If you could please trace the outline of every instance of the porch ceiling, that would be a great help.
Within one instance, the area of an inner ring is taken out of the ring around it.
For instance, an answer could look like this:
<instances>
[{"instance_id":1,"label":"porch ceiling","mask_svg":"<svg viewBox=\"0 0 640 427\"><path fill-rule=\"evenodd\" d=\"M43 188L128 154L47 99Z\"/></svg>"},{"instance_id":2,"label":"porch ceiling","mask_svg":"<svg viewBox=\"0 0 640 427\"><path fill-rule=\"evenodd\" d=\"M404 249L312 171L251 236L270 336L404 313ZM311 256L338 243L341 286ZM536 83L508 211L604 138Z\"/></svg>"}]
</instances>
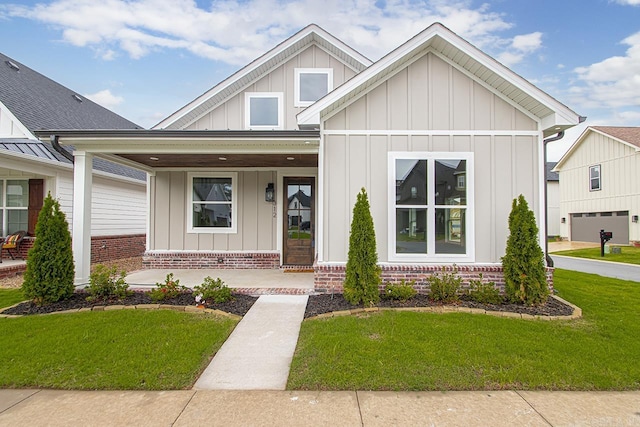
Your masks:
<instances>
[{"instance_id":1,"label":"porch ceiling","mask_svg":"<svg viewBox=\"0 0 640 427\"><path fill-rule=\"evenodd\" d=\"M257 167L317 167L318 163L318 154L302 154L298 153L284 154L242 154L234 153L226 154L222 153L218 154L151 154L147 153L145 154L116 154L116 156L144 165L150 168L176 168L199 167L216 168L225 167L234 168Z\"/></svg>"}]
</instances>

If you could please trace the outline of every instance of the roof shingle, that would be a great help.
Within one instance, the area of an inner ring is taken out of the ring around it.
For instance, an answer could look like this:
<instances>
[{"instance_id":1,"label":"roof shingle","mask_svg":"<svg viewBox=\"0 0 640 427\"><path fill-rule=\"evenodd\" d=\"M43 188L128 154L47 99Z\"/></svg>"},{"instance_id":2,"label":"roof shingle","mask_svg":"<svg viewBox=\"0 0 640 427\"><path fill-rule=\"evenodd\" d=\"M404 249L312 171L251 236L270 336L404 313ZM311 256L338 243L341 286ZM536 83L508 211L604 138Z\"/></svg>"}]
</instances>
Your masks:
<instances>
[{"instance_id":1,"label":"roof shingle","mask_svg":"<svg viewBox=\"0 0 640 427\"><path fill-rule=\"evenodd\" d=\"M592 126L592 128L606 134L636 146L640 148L640 127L626 127L604 126Z\"/></svg>"}]
</instances>

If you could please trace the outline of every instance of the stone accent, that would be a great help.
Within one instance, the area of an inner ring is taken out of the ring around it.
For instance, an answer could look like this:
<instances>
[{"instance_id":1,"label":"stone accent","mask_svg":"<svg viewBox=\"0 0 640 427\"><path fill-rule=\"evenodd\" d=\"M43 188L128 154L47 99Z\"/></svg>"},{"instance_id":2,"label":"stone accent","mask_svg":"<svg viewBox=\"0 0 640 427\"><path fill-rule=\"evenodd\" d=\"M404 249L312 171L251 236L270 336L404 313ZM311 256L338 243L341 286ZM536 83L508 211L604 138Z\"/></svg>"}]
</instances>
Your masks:
<instances>
[{"instance_id":1,"label":"stone accent","mask_svg":"<svg viewBox=\"0 0 640 427\"><path fill-rule=\"evenodd\" d=\"M403 264L401 265L381 265L382 271L382 283L379 290L383 291L385 284L415 281L414 288L420 293L428 293L429 289L428 278L434 274L443 272L450 273L455 270L462 279L462 289L468 289L471 280L479 280L482 275L482 282L494 282L498 288L504 291L504 277L502 265L439 265ZM317 292L324 293L334 292L343 293L343 284L345 277L346 265L315 265L314 287ZM546 268L547 279L550 289L553 289L553 268Z\"/></svg>"},{"instance_id":2,"label":"stone accent","mask_svg":"<svg viewBox=\"0 0 640 427\"><path fill-rule=\"evenodd\" d=\"M143 259L143 265L145 269L278 269L280 265L280 255L276 252L263 253L259 252L200 252L196 251L192 252L172 251L163 252L149 251L144 254Z\"/></svg>"}]
</instances>

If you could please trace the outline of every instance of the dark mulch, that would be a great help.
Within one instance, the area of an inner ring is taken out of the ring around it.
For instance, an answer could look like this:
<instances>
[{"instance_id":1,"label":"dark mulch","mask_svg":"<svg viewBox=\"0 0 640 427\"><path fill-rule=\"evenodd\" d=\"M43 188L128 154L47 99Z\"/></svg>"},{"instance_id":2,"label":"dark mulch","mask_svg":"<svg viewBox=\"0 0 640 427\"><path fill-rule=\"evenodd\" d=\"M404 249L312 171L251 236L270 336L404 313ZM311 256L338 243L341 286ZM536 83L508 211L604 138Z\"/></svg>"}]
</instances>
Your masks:
<instances>
[{"instance_id":1,"label":"dark mulch","mask_svg":"<svg viewBox=\"0 0 640 427\"><path fill-rule=\"evenodd\" d=\"M159 302L153 302L147 292L134 292L129 296L123 299L102 300L90 302L86 300L87 293L83 292L75 292L70 299L39 306L31 302L24 302L1 312L2 314L19 315L42 314L67 310L110 305L125 305L156 304ZM205 304L206 308L216 309L241 316L244 316L251 307L258 297L241 294L233 294L234 299L224 303L219 303ZM184 293L175 298L164 300L159 304L167 305L194 306L195 304L193 293Z\"/></svg>"},{"instance_id":2,"label":"dark mulch","mask_svg":"<svg viewBox=\"0 0 640 427\"><path fill-rule=\"evenodd\" d=\"M112 305L127 305L154 304L147 292L136 292L122 300L104 300L90 302L86 300L87 294L83 292L76 292L69 299L55 303L39 306L31 302L25 302L1 312L2 314L21 315L42 314L60 311L90 307ZM536 306L528 306L505 303L499 305L483 304L472 301L467 296L462 296L460 301L456 305L463 307L478 308L492 311L511 312L534 315L553 316L572 315L573 308L550 297L544 305ZM305 318L311 317L328 312L347 310L364 307L363 305L353 306L343 298L342 294L322 294L310 296L306 307ZM258 297L241 294L234 294L234 299L225 303L215 304L206 304L207 308L216 309L241 316L244 316ZM442 306L442 304L431 301L427 295L419 294L407 301L401 301L381 299L377 307L419 307ZM185 293L175 298L162 301L161 304L186 306L195 304L193 293Z\"/></svg>"},{"instance_id":3,"label":"dark mulch","mask_svg":"<svg viewBox=\"0 0 640 427\"><path fill-rule=\"evenodd\" d=\"M483 304L470 300L467 296L462 296L460 301L456 305L461 307L478 308L492 311L509 312L513 312L522 314L552 316L565 316L573 314L573 308L553 298L549 298L545 304L537 306L527 306L516 304L505 303L497 305L489 304ZM353 306L343 298L342 294L324 295L318 295L310 296L307 305L305 313L305 318L316 316L325 313L360 308L364 308L364 305ZM383 299L376 305L379 307L419 307L442 306L443 304L431 301L427 295L419 294L407 301L402 301Z\"/></svg>"}]
</instances>

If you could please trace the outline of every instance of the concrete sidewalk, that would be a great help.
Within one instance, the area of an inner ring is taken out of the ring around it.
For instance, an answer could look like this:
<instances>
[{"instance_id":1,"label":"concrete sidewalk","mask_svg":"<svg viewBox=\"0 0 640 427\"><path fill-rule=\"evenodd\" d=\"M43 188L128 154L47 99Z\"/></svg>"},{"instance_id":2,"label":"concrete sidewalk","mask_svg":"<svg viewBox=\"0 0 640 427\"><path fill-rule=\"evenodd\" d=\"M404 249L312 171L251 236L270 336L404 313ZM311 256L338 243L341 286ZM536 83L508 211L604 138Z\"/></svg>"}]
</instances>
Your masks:
<instances>
[{"instance_id":1,"label":"concrete sidewalk","mask_svg":"<svg viewBox=\"0 0 640 427\"><path fill-rule=\"evenodd\" d=\"M71 426L80 425L103 426L188 426L213 425L236 426L413 426L417 425L466 426L640 426L640 392L568 392L522 391L437 392L301 391L97 391L22 390L0 390L0 426Z\"/></svg>"}]
</instances>

